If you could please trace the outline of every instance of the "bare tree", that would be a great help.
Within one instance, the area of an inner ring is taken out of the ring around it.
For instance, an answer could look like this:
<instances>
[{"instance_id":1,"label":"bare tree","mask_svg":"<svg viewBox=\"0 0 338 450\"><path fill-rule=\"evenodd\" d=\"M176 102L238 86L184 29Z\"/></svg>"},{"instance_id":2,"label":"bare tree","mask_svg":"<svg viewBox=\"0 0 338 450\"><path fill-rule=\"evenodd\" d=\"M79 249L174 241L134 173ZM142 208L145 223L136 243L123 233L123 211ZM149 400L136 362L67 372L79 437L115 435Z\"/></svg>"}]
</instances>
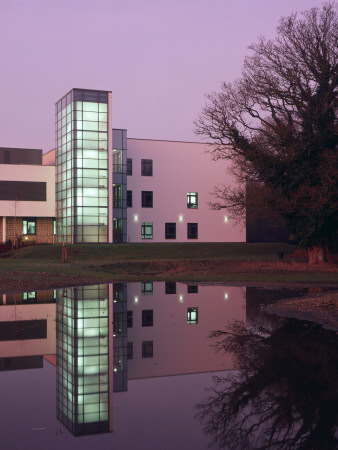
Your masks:
<instances>
[{"instance_id":1,"label":"bare tree","mask_svg":"<svg viewBox=\"0 0 338 450\"><path fill-rule=\"evenodd\" d=\"M329 1L321 9L316 8L303 12L301 19L294 14L280 20L275 40L270 40L260 37L257 43L250 46L252 54L245 59L241 77L232 83L223 83L221 91L207 96L207 103L196 123L196 133L203 136L211 145L210 150L214 159L227 159L232 161L232 172L238 183L238 187L216 186L214 209L227 208L232 216L244 220L248 205L263 212L267 205L284 218L301 246L308 248L309 262L318 262L327 258L327 243L337 238L338 214L337 92L337 4ZM247 195L246 186L259 188L260 195Z\"/></svg>"}]
</instances>

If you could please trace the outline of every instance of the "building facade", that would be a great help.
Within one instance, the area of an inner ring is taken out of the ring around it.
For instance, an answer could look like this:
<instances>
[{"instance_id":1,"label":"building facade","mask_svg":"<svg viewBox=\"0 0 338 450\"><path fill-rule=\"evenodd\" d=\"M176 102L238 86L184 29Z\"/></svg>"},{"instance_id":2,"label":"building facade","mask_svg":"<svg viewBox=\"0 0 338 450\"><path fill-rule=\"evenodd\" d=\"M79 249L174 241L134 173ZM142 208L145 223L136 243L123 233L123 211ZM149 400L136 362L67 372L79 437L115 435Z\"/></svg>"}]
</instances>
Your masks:
<instances>
[{"instance_id":1,"label":"building facade","mask_svg":"<svg viewBox=\"0 0 338 450\"><path fill-rule=\"evenodd\" d=\"M56 148L43 155L41 150L23 149L0 149L0 235L3 242L17 237L38 242L92 243L157 242L245 242L246 228L232 222L224 210L217 211L209 208L213 198L212 193L216 185L233 184L231 177L227 172L229 162L212 160L205 144L198 143L127 138L127 129L112 129L111 110L111 92L82 89L72 89L55 104Z\"/></svg>"}]
</instances>

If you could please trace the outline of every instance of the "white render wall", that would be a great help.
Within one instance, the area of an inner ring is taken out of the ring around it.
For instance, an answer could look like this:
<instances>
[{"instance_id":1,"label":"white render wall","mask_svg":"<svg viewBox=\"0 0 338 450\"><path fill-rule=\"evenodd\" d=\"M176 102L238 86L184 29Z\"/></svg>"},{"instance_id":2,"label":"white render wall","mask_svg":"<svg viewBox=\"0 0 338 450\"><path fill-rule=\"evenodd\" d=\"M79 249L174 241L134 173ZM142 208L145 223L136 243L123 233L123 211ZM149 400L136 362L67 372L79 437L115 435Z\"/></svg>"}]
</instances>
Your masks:
<instances>
[{"instance_id":1,"label":"white render wall","mask_svg":"<svg viewBox=\"0 0 338 450\"><path fill-rule=\"evenodd\" d=\"M25 165L0 164L0 180L5 181L23 181L46 182L46 201L0 201L0 216L9 217L17 216L18 217L55 217L55 166Z\"/></svg>"},{"instance_id":2,"label":"white render wall","mask_svg":"<svg viewBox=\"0 0 338 450\"><path fill-rule=\"evenodd\" d=\"M211 194L216 184L231 184L230 175L226 173L227 161L213 161L210 154L206 152L207 145L199 143L134 139L128 138L127 143L127 157L132 159L133 169L133 175L127 177L127 189L132 191L133 201L133 207L127 208L128 226L128 242L245 242L246 237L245 228L235 224L228 218L225 210L216 211L210 209L208 203L215 200ZM141 159L153 159L153 176L141 176ZM141 208L141 191L153 191L153 208ZM153 239L141 239L141 222L153 222ZM198 192L198 209L187 209L187 192ZM176 239L165 239L165 222L176 222ZM187 239L187 223L198 223L198 239Z\"/></svg>"}]
</instances>

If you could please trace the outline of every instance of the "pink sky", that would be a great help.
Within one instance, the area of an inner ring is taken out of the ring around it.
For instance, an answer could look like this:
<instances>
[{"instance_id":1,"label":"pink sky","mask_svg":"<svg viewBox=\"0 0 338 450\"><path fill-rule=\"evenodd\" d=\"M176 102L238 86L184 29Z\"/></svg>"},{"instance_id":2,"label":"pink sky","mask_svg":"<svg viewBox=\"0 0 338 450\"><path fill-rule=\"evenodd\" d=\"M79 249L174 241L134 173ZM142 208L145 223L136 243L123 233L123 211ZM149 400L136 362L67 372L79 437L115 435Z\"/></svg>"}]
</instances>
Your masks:
<instances>
[{"instance_id":1,"label":"pink sky","mask_svg":"<svg viewBox=\"0 0 338 450\"><path fill-rule=\"evenodd\" d=\"M258 35L273 37L279 18L323 3L317 0L83 0L0 0L1 107L0 112L0 146L38 148L47 151L54 147L54 103L73 87L93 89L111 90L113 94L113 128L128 128L128 137L195 141L199 140L193 132L193 123L205 102L204 95L219 88L222 81L232 81L238 76L249 44L255 41Z\"/></svg>"}]
</instances>

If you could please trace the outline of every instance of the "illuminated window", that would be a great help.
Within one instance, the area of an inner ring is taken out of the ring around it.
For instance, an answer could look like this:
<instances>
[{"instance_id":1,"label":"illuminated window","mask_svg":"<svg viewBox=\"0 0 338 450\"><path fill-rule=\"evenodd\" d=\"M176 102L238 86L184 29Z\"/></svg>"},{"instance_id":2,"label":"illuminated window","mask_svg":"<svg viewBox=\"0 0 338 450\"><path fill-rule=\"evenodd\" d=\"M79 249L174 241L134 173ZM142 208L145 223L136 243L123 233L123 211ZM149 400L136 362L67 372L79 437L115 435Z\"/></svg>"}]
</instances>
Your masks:
<instances>
[{"instance_id":1,"label":"illuminated window","mask_svg":"<svg viewBox=\"0 0 338 450\"><path fill-rule=\"evenodd\" d=\"M190 324L197 324L198 322L198 309L197 307L187 308L187 323Z\"/></svg>"},{"instance_id":2,"label":"illuminated window","mask_svg":"<svg viewBox=\"0 0 338 450\"><path fill-rule=\"evenodd\" d=\"M131 176L132 174L132 160L131 158L127 158L127 175Z\"/></svg>"},{"instance_id":3,"label":"illuminated window","mask_svg":"<svg viewBox=\"0 0 338 450\"><path fill-rule=\"evenodd\" d=\"M142 327L148 327L153 326L153 310L142 310Z\"/></svg>"},{"instance_id":4,"label":"illuminated window","mask_svg":"<svg viewBox=\"0 0 338 450\"><path fill-rule=\"evenodd\" d=\"M187 288L187 293L198 293L198 285L188 285Z\"/></svg>"},{"instance_id":5,"label":"illuminated window","mask_svg":"<svg viewBox=\"0 0 338 450\"><path fill-rule=\"evenodd\" d=\"M37 299L36 294L36 292L32 291L34 292L23 292L23 303L36 303Z\"/></svg>"},{"instance_id":6,"label":"illuminated window","mask_svg":"<svg viewBox=\"0 0 338 450\"><path fill-rule=\"evenodd\" d=\"M142 207L147 208L152 208L153 206L153 191L142 191L142 195L141 199Z\"/></svg>"},{"instance_id":7,"label":"illuminated window","mask_svg":"<svg viewBox=\"0 0 338 450\"><path fill-rule=\"evenodd\" d=\"M142 296L143 295L152 295L153 293L153 283L151 282L142 282L141 287Z\"/></svg>"},{"instance_id":8,"label":"illuminated window","mask_svg":"<svg viewBox=\"0 0 338 450\"><path fill-rule=\"evenodd\" d=\"M24 218L22 222L22 234L25 235L35 235L36 233L36 218Z\"/></svg>"},{"instance_id":9,"label":"illuminated window","mask_svg":"<svg viewBox=\"0 0 338 450\"><path fill-rule=\"evenodd\" d=\"M127 207L132 207L132 192L133 191L129 190L127 192Z\"/></svg>"},{"instance_id":10,"label":"illuminated window","mask_svg":"<svg viewBox=\"0 0 338 450\"><path fill-rule=\"evenodd\" d=\"M196 192L189 192L191 193L187 193L187 208L194 209L198 208L198 193Z\"/></svg>"},{"instance_id":11,"label":"illuminated window","mask_svg":"<svg viewBox=\"0 0 338 450\"><path fill-rule=\"evenodd\" d=\"M142 159L141 162L141 175L144 176L152 176L153 174L153 161L148 159Z\"/></svg>"},{"instance_id":12,"label":"illuminated window","mask_svg":"<svg viewBox=\"0 0 338 450\"><path fill-rule=\"evenodd\" d=\"M198 223L188 223L187 226L187 238L190 239L198 239Z\"/></svg>"},{"instance_id":13,"label":"illuminated window","mask_svg":"<svg viewBox=\"0 0 338 450\"><path fill-rule=\"evenodd\" d=\"M53 222L52 226L53 228L53 232L52 230L53 235L56 235L56 220L57 219L53 218Z\"/></svg>"},{"instance_id":14,"label":"illuminated window","mask_svg":"<svg viewBox=\"0 0 338 450\"><path fill-rule=\"evenodd\" d=\"M141 226L141 238L144 239L152 239L153 237L153 223L143 222Z\"/></svg>"},{"instance_id":15,"label":"illuminated window","mask_svg":"<svg viewBox=\"0 0 338 450\"><path fill-rule=\"evenodd\" d=\"M176 294L176 282L165 282L165 294Z\"/></svg>"},{"instance_id":16,"label":"illuminated window","mask_svg":"<svg viewBox=\"0 0 338 450\"><path fill-rule=\"evenodd\" d=\"M165 223L165 239L176 239L176 223Z\"/></svg>"},{"instance_id":17,"label":"illuminated window","mask_svg":"<svg viewBox=\"0 0 338 450\"><path fill-rule=\"evenodd\" d=\"M142 341L142 358L152 358L153 356L153 341Z\"/></svg>"}]
</instances>

